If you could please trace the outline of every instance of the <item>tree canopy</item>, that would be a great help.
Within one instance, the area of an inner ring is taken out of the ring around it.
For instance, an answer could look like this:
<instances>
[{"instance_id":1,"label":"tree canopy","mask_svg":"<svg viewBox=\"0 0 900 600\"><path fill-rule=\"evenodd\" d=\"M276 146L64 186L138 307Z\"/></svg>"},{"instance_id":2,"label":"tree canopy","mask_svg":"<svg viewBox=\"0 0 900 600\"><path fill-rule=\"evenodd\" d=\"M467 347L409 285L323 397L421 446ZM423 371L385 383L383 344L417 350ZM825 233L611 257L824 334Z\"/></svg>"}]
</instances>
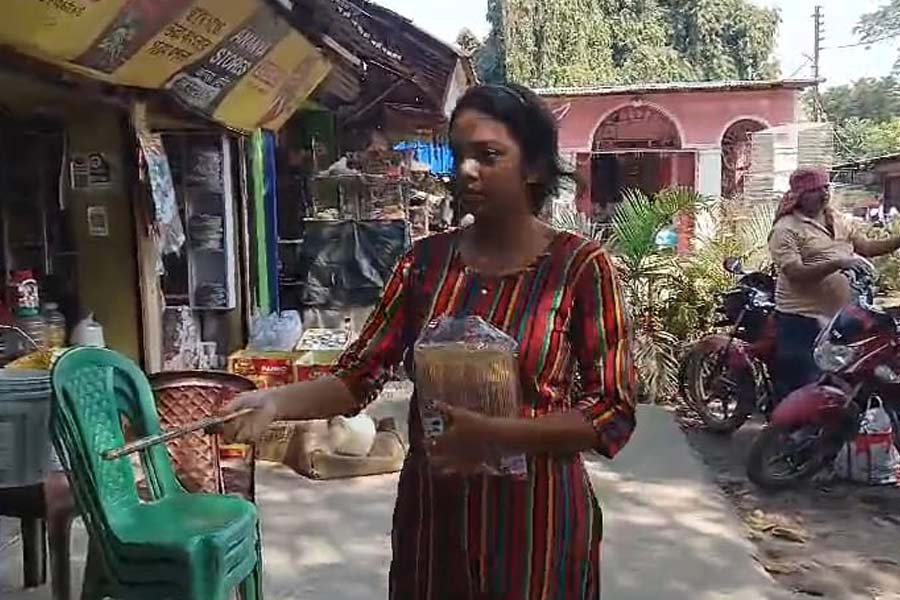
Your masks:
<instances>
[{"instance_id":1,"label":"tree canopy","mask_svg":"<svg viewBox=\"0 0 900 600\"><path fill-rule=\"evenodd\" d=\"M854 30L862 42L873 44L894 39L900 36L900 0L889 0L881 5L877 10L862 15ZM895 72L900 66L900 60L894 64Z\"/></svg>"},{"instance_id":2,"label":"tree canopy","mask_svg":"<svg viewBox=\"0 0 900 600\"><path fill-rule=\"evenodd\" d=\"M894 76L879 78L863 78L849 85L838 86L825 91L821 97L821 104L828 119L834 123L836 128L836 148L841 159L851 161L892 153L900 152L900 79ZM873 44L900 38L900 0L889 0L881 3L878 9L863 15L854 29L862 44ZM899 61L893 67L896 74L900 65ZM807 100L814 101L812 94Z\"/></svg>"},{"instance_id":3,"label":"tree canopy","mask_svg":"<svg viewBox=\"0 0 900 600\"><path fill-rule=\"evenodd\" d=\"M892 76L877 78L863 78L856 81L851 84L833 87L823 92L821 96L822 106L831 121L839 123L852 118L880 121L884 121L900 115L900 80Z\"/></svg>"},{"instance_id":4,"label":"tree canopy","mask_svg":"<svg viewBox=\"0 0 900 600\"><path fill-rule=\"evenodd\" d=\"M836 149L840 158L845 161L853 161L900 151L900 80L892 76L881 78L863 78L851 84L831 88L821 93L821 105L828 120L835 124L836 131ZM808 102L814 102L814 96L810 94L807 98Z\"/></svg>"},{"instance_id":5,"label":"tree canopy","mask_svg":"<svg viewBox=\"0 0 900 600\"><path fill-rule=\"evenodd\" d=\"M745 0L489 0L488 11L491 33L475 54L479 72L485 81L510 80L537 87L691 80L742 79L759 79L777 76L778 70L773 54L779 19L777 11L754 6Z\"/></svg>"},{"instance_id":6,"label":"tree canopy","mask_svg":"<svg viewBox=\"0 0 900 600\"><path fill-rule=\"evenodd\" d=\"M838 156L843 160L849 162L900 152L900 116L884 121L875 121L853 117L839 125L836 130Z\"/></svg>"}]
</instances>

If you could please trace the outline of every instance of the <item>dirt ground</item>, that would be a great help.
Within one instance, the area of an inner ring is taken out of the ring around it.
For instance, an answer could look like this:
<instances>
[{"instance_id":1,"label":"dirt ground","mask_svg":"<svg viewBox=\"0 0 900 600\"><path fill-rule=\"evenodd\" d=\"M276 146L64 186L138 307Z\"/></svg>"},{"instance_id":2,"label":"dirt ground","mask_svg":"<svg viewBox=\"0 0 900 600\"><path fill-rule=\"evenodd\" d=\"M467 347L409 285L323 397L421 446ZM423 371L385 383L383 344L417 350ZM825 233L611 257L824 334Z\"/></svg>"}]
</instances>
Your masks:
<instances>
[{"instance_id":1,"label":"dirt ground","mask_svg":"<svg viewBox=\"0 0 900 600\"><path fill-rule=\"evenodd\" d=\"M840 600L900 600L900 487L864 487L832 481L820 481L794 491L776 494L765 493L748 481L744 469L745 454L761 426L758 422L749 423L732 437L717 436L701 430L698 419L686 410L677 409L679 420L692 446L709 466L716 481L733 503L737 511L748 527L748 535L757 547L757 560L778 582L799 595Z\"/></svg>"}]
</instances>

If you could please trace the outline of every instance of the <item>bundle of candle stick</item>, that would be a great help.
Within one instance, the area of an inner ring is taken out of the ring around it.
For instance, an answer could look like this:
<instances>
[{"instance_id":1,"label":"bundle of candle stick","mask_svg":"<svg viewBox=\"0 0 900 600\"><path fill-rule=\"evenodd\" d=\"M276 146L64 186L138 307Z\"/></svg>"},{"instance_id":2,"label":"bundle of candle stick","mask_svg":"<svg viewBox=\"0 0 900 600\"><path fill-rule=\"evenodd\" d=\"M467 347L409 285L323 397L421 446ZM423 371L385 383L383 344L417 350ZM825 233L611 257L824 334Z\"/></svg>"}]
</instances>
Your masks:
<instances>
[{"instance_id":1,"label":"bundle of candle stick","mask_svg":"<svg viewBox=\"0 0 900 600\"><path fill-rule=\"evenodd\" d=\"M415 347L415 379L424 432L428 439L441 434L445 426L443 417L433 404L439 402L494 417L517 417L521 415L522 394L515 340L478 317L453 318L443 317L426 328ZM525 473L524 456L504 456L500 451L485 462L483 471L490 474L519 476Z\"/></svg>"},{"instance_id":2,"label":"bundle of candle stick","mask_svg":"<svg viewBox=\"0 0 900 600\"><path fill-rule=\"evenodd\" d=\"M218 433L223 424L251 413L256 409L245 408L228 414L209 417L192 422L179 427L140 439L120 447L104 451L102 457L106 460L115 460L141 451L156 445L163 444L184 437L189 434L202 429L210 433Z\"/></svg>"}]
</instances>

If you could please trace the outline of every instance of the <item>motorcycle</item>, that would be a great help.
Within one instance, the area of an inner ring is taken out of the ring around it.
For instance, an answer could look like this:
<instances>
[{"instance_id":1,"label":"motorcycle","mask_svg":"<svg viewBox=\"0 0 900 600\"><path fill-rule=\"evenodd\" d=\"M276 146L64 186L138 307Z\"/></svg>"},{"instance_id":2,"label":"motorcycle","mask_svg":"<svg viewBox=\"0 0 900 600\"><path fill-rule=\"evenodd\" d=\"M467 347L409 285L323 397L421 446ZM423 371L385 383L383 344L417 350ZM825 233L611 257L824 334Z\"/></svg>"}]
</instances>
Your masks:
<instances>
[{"instance_id":1,"label":"motorcycle","mask_svg":"<svg viewBox=\"0 0 900 600\"><path fill-rule=\"evenodd\" d=\"M774 396L770 371L775 352L775 279L764 272L745 272L739 259L729 258L724 263L725 270L739 277L735 288L723 294L717 312L720 317L715 326L729 328L728 333L712 333L694 344L682 358L679 377L681 397L699 416L710 431L723 434L730 434L739 429L755 411L768 414Z\"/></svg>"},{"instance_id":2,"label":"motorcycle","mask_svg":"<svg viewBox=\"0 0 900 600\"><path fill-rule=\"evenodd\" d=\"M753 443L747 461L748 478L764 489L777 490L788 488L812 477L833 462L845 444L856 437L870 401L879 400L891 416L896 444L900 445L900 357L900 325L890 316L873 305L873 273L856 270L846 273L856 296L856 300L841 310L820 333L814 345L814 359L822 375L818 381L797 390L782 400L772 412L767 425Z\"/></svg>"}]
</instances>

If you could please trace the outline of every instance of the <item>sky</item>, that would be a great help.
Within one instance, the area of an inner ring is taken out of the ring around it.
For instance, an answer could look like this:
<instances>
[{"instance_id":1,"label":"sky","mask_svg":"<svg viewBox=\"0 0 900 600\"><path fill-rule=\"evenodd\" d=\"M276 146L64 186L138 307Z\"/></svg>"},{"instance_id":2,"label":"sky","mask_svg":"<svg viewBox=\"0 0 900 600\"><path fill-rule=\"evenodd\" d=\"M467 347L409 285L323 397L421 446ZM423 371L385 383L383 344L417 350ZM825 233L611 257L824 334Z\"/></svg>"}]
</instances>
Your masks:
<instances>
[{"instance_id":1,"label":"sky","mask_svg":"<svg viewBox=\"0 0 900 600\"><path fill-rule=\"evenodd\" d=\"M784 77L811 77L810 61L804 55L812 56L813 40L813 12L816 4L822 5L825 19L825 36L821 75L827 80L826 86L844 84L861 77L877 77L889 74L897 54L898 44L894 42L881 43L872 47L840 48L858 41L852 30L860 15L874 10L888 0L750 0L755 4L780 8L783 21L780 28L778 55ZM375 0L381 4L412 19L417 25L444 40L452 42L463 27L467 27L479 35L487 34L488 28L485 18L487 0Z\"/></svg>"}]
</instances>

